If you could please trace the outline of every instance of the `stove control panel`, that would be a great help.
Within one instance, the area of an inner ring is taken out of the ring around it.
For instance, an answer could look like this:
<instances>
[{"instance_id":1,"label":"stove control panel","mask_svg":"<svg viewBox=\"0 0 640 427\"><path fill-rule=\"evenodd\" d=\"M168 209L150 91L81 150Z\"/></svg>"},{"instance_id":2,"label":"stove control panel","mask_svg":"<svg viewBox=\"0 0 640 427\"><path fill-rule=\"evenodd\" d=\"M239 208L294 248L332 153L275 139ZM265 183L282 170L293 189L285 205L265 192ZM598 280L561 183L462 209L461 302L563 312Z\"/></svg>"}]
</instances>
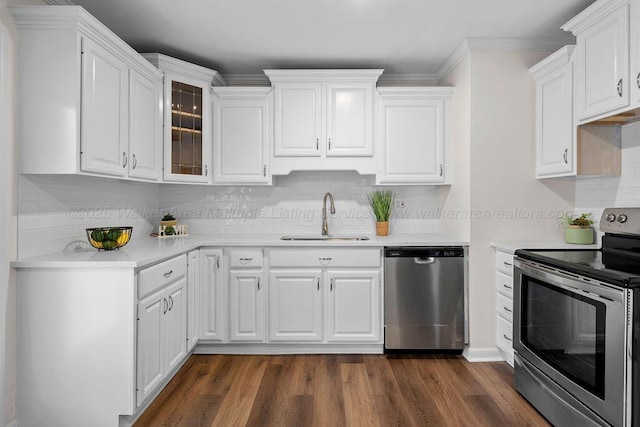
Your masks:
<instances>
[{"instance_id":1,"label":"stove control panel","mask_svg":"<svg viewBox=\"0 0 640 427\"><path fill-rule=\"evenodd\" d=\"M635 207L633 208L608 208L604 210L600 223L600 230L606 233L640 235L640 208Z\"/></svg>"}]
</instances>

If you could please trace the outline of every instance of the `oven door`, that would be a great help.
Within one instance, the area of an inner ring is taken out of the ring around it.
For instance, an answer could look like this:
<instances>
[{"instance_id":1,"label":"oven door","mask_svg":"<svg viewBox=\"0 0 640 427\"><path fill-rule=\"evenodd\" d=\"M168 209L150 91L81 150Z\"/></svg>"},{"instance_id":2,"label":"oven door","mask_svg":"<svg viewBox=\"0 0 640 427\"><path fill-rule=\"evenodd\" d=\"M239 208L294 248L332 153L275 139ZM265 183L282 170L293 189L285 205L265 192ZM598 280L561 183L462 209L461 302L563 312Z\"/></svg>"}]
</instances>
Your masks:
<instances>
[{"instance_id":1,"label":"oven door","mask_svg":"<svg viewBox=\"0 0 640 427\"><path fill-rule=\"evenodd\" d=\"M629 393L630 355L627 330L630 326L627 313L630 299L628 290L609 286L603 283L571 274L527 260L516 258L514 262L514 330L513 339L514 349L519 356L531 364L581 403L615 427L628 424L630 410L626 400Z\"/></svg>"}]
</instances>

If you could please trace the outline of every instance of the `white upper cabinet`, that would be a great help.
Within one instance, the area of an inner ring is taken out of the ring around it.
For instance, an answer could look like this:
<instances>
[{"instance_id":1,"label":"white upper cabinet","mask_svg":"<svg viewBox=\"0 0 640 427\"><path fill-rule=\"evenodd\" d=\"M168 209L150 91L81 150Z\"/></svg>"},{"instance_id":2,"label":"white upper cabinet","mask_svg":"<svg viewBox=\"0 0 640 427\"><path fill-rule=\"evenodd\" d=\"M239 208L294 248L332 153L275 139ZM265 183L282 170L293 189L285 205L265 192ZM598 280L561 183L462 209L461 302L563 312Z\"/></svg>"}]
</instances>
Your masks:
<instances>
[{"instance_id":1,"label":"white upper cabinet","mask_svg":"<svg viewBox=\"0 0 640 427\"><path fill-rule=\"evenodd\" d=\"M269 149L271 138L271 119L272 101L270 88L234 87L221 87L214 88L213 105L213 184L271 184L271 175L268 170Z\"/></svg>"},{"instance_id":2,"label":"white upper cabinet","mask_svg":"<svg viewBox=\"0 0 640 427\"><path fill-rule=\"evenodd\" d=\"M212 142L211 123L211 85L225 85L224 80L216 71L158 53L145 53L144 57L164 73L164 97L163 101L164 117L164 181L173 182L211 183Z\"/></svg>"},{"instance_id":3,"label":"white upper cabinet","mask_svg":"<svg viewBox=\"0 0 640 427\"><path fill-rule=\"evenodd\" d=\"M564 30L572 32L576 36L575 81L576 118L580 124L621 111L630 106L631 83L629 74L630 40L630 9L629 0L620 0L604 1L600 0L593 4L562 27Z\"/></svg>"},{"instance_id":4,"label":"white upper cabinet","mask_svg":"<svg viewBox=\"0 0 640 427\"><path fill-rule=\"evenodd\" d=\"M377 142L380 155L378 157L377 184L447 184L451 182L450 154L451 134L451 105L454 89L449 87L387 87L378 89L380 100L377 135Z\"/></svg>"},{"instance_id":5,"label":"white upper cabinet","mask_svg":"<svg viewBox=\"0 0 640 427\"><path fill-rule=\"evenodd\" d=\"M162 83L160 79L150 80L134 70L130 70L129 87L129 150L130 156L128 164L129 175L137 178L155 180L160 180L162 173L162 111L159 107L162 97Z\"/></svg>"},{"instance_id":6,"label":"white upper cabinet","mask_svg":"<svg viewBox=\"0 0 640 427\"><path fill-rule=\"evenodd\" d=\"M535 80L536 94L536 177L540 178L575 175L576 171L575 165L576 141L575 126L573 125L572 78L573 65L570 58L576 46L565 46L530 69Z\"/></svg>"},{"instance_id":7,"label":"white upper cabinet","mask_svg":"<svg viewBox=\"0 0 640 427\"><path fill-rule=\"evenodd\" d=\"M12 6L10 9L18 29L19 83L19 172L38 174L86 174L149 180L158 180L161 165L156 161L160 147L158 115L161 107L154 99L161 74L135 51L80 7ZM42 71L46 69L47 79L42 78Z\"/></svg>"},{"instance_id":8,"label":"white upper cabinet","mask_svg":"<svg viewBox=\"0 0 640 427\"><path fill-rule=\"evenodd\" d=\"M275 91L275 118L274 122L275 134L274 157L281 157L291 156L296 157L321 157L320 140L322 132L322 85L318 83L281 83Z\"/></svg>"},{"instance_id":9,"label":"white upper cabinet","mask_svg":"<svg viewBox=\"0 0 640 427\"><path fill-rule=\"evenodd\" d=\"M327 109L326 121L327 156L373 156L373 99L374 91L370 83L359 83L326 83Z\"/></svg>"},{"instance_id":10,"label":"white upper cabinet","mask_svg":"<svg viewBox=\"0 0 640 427\"><path fill-rule=\"evenodd\" d=\"M373 136L374 132L374 98L376 81L383 70L264 70L272 82L274 93L274 138L271 162L271 170L273 174L287 174L293 170L356 170L361 173L374 173L375 167Z\"/></svg>"},{"instance_id":11,"label":"white upper cabinet","mask_svg":"<svg viewBox=\"0 0 640 427\"><path fill-rule=\"evenodd\" d=\"M128 157L127 142L127 115L128 67L117 56L88 38L82 38L82 109L81 144L83 156L81 156L81 169L90 172L105 173L121 176L125 176Z\"/></svg>"}]
</instances>

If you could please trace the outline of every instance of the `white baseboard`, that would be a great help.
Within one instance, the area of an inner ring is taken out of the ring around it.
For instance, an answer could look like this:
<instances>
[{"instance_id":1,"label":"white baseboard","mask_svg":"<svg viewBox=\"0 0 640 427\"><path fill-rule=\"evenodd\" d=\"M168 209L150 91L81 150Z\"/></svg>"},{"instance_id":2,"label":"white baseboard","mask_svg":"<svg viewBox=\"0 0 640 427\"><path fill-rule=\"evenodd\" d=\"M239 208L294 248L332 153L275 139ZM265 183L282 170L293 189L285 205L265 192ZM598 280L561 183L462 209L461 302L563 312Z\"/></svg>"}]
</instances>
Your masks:
<instances>
[{"instance_id":1,"label":"white baseboard","mask_svg":"<svg viewBox=\"0 0 640 427\"><path fill-rule=\"evenodd\" d=\"M244 355L299 354L382 354L384 351L383 344L296 344L222 344L198 343L194 350L194 354L227 354Z\"/></svg>"},{"instance_id":2,"label":"white baseboard","mask_svg":"<svg viewBox=\"0 0 640 427\"><path fill-rule=\"evenodd\" d=\"M503 361L505 360L502 355L498 348L476 348L466 347L463 352L463 356L470 362L490 362Z\"/></svg>"}]
</instances>

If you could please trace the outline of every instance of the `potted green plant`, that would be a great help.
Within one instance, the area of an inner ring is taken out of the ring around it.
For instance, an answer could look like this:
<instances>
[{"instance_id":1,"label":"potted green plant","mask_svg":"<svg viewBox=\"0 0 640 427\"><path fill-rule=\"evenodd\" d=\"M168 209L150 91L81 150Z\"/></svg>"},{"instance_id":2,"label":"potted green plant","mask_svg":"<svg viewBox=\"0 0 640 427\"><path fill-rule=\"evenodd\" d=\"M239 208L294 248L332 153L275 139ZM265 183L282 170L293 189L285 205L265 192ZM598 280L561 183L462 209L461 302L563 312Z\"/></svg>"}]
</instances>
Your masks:
<instances>
[{"instance_id":1,"label":"potted green plant","mask_svg":"<svg viewBox=\"0 0 640 427\"><path fill-rule=\"evenodd\" d=\"M177 220L172 214L168 213L161 218L161 226L168 227L175 227L177 224Z\"/></svg>"},{"instance_id":2,"label":"potted green plant","mask_svg":"<svg viewBox=\"0 0 640 427\"><path fill-rule=\"evenodd\" d=\"M565 229L564 236L566 243L579 244L594 244L594 231L592 227L593 222L591 213L582 213L580 216L568 215L563 218Z\"/></svg>"},{"instance_id":3,"label":"potted green plant","mask_svg":"<svg viewBox=\"0 0 640 427\"><path fill-rule=\"evenodd\" d=\"M392 191L386 190L375 190L368 194L368 199L376 220L376 234L379 236L388 236L389 222L393 205L394 196Z\"/></svg>"}]
</instances>

